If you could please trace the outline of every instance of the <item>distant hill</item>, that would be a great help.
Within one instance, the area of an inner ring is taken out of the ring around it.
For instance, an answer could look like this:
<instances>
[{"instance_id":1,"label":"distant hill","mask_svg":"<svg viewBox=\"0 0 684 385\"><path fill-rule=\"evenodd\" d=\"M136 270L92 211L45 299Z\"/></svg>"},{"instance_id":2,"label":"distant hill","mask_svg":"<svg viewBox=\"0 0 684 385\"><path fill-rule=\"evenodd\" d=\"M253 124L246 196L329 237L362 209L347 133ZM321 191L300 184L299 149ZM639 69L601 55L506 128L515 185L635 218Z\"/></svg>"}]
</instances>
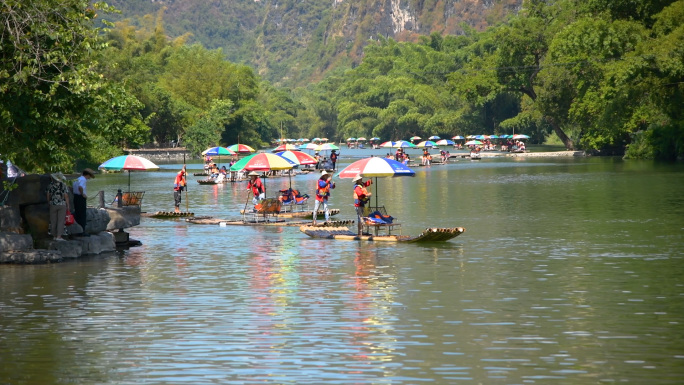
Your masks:
<instances>
[{"instance_id":1,"label":"distant hill","mask_svg":"<svg viewBox=\"0 0 684 385\"><path fill-rule=\"evenodd\" d=\"M392 38L399 41L415 41L420 37L436 32L442 34L462 34L465 28L481 30L504 19L507 15L518 12L523 0L251 0L112 0L108 1L123 12L117 18L130 18L135 25L151 21L160 9L164 9L164 21L167 34L174 37L190 32L194 36L189 40L200 42L207 48L222 48L228 60L250 65L264 78L277 85L301 85L320 79L324 73L341 65L352 66L360 62L364 45L380 36Z\"/></svg>"}]
</instances>

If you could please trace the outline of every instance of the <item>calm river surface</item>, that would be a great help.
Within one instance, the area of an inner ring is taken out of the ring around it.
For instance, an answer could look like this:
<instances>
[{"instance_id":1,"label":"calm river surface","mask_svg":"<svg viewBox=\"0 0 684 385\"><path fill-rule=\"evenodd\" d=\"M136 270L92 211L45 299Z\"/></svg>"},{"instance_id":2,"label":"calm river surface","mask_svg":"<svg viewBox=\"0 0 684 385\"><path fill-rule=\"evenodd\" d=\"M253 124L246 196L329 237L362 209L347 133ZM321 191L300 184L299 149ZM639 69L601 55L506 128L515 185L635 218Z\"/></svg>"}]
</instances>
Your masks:
<instances>
[{"instance_id":1,"label":"calm river surface","mask_svg":"<svg viewBox=\"0 0 684 385\"><path fill-rule=\"evenodd\" d=\"M403 234L415 234L429 226L464 226L468 231L447 243L415 244L364 243L311 239L290 227L223 227L147 218L129 233L144 245L120 253L49 265L0 267L0 384L597 384L601 383L680 384L684 381L684 166L625 161L614 158L547 158L511 159L497 158L478 161L458 160L446 166L418 167L415 178L380 179L374 187L390 213L404 223ZM247 198L245 183L201 187L190 178L189 211L221 218L238 218ZM143 211L173 210L172 182L179 165L163 165L161 172L131 173L132 190L144 190ZM342 210L339 219L353 219L350 181L337 179L330 204ZM89 183L90 195L105 189L110 199L117 188L126 188L128 174L99 175ZM293 177L294 186L312 195L317 175ZM267 190L286 187L287 179L268 179ZM362 151L343 151L343 156L361 156Z\"/></svg>"}]
</instances>

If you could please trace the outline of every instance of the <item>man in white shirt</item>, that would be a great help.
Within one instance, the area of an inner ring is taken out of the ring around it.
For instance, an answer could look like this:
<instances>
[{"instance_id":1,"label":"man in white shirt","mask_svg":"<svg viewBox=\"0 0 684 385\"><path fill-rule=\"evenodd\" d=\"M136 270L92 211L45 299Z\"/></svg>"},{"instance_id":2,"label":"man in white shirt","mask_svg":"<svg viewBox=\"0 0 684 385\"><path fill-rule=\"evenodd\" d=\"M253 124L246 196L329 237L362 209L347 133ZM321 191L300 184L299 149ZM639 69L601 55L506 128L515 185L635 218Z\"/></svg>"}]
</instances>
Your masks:
<instances>
[{"instance_id":1,"label":"man in white shirt","mask_svg":"<svg viewBox=\"0 0 684 385\"><path fill-rule=\"evenodd\" d=\"M74 235L78 236L88 236L85 232L86 224L87 194L87 180L95 177L94 171L89 168L83 169L82 175L73 182L74 206L74 216L75 220L83 229L83 233Z\"/></svg>"}]
</instances>

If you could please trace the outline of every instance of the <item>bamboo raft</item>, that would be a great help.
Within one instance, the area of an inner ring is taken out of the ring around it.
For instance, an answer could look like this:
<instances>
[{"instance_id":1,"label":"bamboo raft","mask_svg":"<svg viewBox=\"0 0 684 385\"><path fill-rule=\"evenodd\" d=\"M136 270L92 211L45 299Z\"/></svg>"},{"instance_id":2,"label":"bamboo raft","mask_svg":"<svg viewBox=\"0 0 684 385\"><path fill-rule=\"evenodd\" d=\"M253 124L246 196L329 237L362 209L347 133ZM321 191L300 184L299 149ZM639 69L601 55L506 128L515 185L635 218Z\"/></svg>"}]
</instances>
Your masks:
<instances>
[{"instance_id":1,"label":"bamboo raft","mask_svg":"<svg viewBox=\"0 0 684 385\"><path fill-rule=\"evenodd\" d=\"M229 178L224 178L222 181L218 182L217 182L213 179L209 179L197 180L197 182L201 185L209 185L226 183L230 182Z\"/></svg>"},{"instance_id":2,"label":"bamboo raft","mask_svg":"<svg viewBox=\"0 0 684 385\"><path fill-rule=\"evenodd\" d=\"M155 213L146 213L141 216L160 219L170 219L181 218L194 217L195 214L191 212L179 212L163 211L159 211Z\"/></svg>"},{"instance_id":3,"label":"bamboo raft","mask_svg":"<svg viewBox=\"0 0 684 385\"><path fill-rule=\"evenodd\" d=\"M348 240L380 241L389 242L405 242L409 243L422 242L443 242L452 239L465 232L465 228L461 227L451 228L428 228L417 236L391 235L376 236L365 233L359 237L356 232L351 231L348 227L343 226L335 227L322 227L305 225L300 227L300 231L313 238Z\"/></svg>"},{"instance_id":4,"label":"bamboo raft","mask_svg":"<svg viewBox=\"0 0 684 385\"><path fill-rule=\"evenodd\" d=\"M313 215L312 211L305 211L282 212L277 215L280 218L286 218L293 219L291 218L304 219L313 219ZM330 216L336 215L340 213L340 209L329 209ZM317 218L324 218L324 211L317 211ZM244 215L244 210L241 210L239 214ZM248 213L249 215L249 210Z\"/></svg>"},{"instance_id":5,"label":"bamboo raft","mask_svg":"<svg viewBox=\"0 0 684 385\"><path fill-rule=\"evenodd\" d=\"M194 224L229 226L269 226L292 227L300 227L306 225L316 228L321 228L328 227L333 228L352 225L355 222L352 220L324 222L313 226L310 221L299 220L295 221L277 220L255 221L246 220L248 221L232 219L224 219L209 217L196 217L192 218L187 218L186 222Z\"/></svg>"}]
</instances>

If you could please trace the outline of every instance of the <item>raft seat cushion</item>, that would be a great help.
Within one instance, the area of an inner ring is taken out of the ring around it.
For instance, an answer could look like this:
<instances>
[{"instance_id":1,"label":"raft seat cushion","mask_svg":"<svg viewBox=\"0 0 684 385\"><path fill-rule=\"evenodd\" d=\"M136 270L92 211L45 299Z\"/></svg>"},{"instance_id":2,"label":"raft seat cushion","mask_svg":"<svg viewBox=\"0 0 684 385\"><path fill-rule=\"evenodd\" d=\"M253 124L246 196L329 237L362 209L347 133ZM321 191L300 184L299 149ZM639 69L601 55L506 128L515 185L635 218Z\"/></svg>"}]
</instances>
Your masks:
<instances>
[{"instance_id":1,"label":"raft seat cushion","mask_svg":"<svg viewBox=\"0 0 684 385\"><path fill-rule=\"evenodd\" d=\"M368 215L369 218L376 219L381 221L384 223L393 223L394 219L392 216L388 215L384 215L378 211L374 211Z\"/></svg>"}]
</instances>

